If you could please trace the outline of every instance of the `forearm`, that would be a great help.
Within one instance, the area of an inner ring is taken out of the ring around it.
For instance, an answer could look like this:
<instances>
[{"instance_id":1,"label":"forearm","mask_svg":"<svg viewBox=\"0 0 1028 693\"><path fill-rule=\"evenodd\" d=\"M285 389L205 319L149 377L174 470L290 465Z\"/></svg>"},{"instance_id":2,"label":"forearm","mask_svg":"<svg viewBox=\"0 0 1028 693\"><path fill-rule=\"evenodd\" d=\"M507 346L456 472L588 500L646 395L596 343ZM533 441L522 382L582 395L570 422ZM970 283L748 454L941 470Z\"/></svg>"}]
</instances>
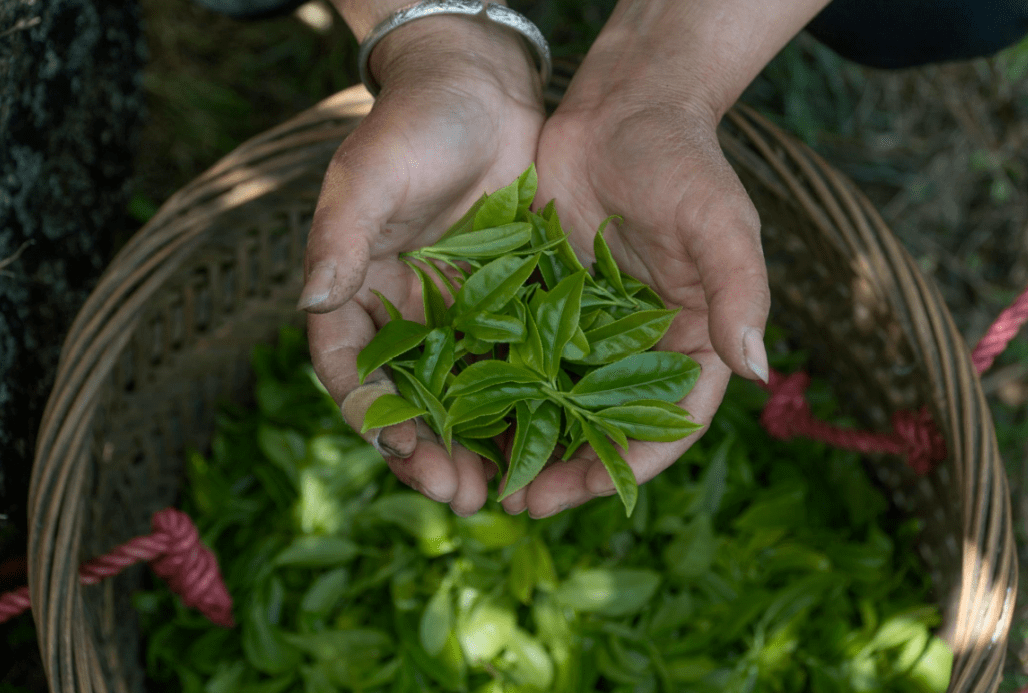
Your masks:
<instances>
[{"instance_id":1,"label":"forearm","mask_svg":"<svg viewBox=\"0 0 1028 693\"><path fill-rule=\"evenodd\" d=\"M611 79L642 94L656 90L691 101L700 100L718 120L766 64L827 4L829 0L620 0L586 59L578 96L600 98L610 91Z\"/></svg>"}]
</instances>

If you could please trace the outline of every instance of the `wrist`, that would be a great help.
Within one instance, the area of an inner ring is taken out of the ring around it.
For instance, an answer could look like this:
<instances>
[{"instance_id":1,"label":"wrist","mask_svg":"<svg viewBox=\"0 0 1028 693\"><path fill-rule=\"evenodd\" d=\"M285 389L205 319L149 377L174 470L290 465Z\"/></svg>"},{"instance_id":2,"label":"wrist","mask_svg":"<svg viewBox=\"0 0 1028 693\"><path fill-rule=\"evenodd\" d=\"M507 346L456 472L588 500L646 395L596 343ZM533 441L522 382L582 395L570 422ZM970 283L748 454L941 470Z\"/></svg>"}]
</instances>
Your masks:
<instances>
[{"instance_id":1,"label":"wrist","mask_svg":"<svg viewBox=\"0 0 1028 693\"><path fill-rule=\"evenodd\" d=\"M392 30L371 51L368 62L371 77L384 88L398 83L406 86L445 83L460 85L478 85L484 79L512 95L541 101L541 84L533 57L519 34L508 28L489 21L481 15L442 15L418 18Z\"/></svg>"},{"instance_id":2,"label":"wrist","mask_svg":"<svg viewBox=\"0 0 1028 693\"><path fill-rule=\"evenodd\" d=\"M643 103L648 98L686 108L701 118L710 118L715 125L767 62L827 4L828 0L767 0L758 4L746 0L621 0L590 50L569 92L586 101L596 101L611 97Z\"/></svg>"}]
</instances>

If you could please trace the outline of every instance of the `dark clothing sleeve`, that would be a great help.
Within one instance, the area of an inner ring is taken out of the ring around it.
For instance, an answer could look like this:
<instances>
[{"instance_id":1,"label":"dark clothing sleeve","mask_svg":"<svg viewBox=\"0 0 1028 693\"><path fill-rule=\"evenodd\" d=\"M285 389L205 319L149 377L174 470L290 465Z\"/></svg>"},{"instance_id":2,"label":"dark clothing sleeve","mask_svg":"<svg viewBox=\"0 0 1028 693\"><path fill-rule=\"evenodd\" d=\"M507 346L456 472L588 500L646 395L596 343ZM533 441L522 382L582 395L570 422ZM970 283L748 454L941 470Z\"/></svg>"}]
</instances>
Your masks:
<instances>
[{"instance_id":1,"label":"dark clothing sleeve","mask_svg":"<svg viewBox=\"0 0 1028 693\"><path fill-rule=\"evenodd\" d=\"M1017 42L1028 33L1028 0L834 0L805 27L815 38L846 58L871 67L888 68L904 68L939 62L968 59L989 55Z\"/></svg>"}]
</instances>

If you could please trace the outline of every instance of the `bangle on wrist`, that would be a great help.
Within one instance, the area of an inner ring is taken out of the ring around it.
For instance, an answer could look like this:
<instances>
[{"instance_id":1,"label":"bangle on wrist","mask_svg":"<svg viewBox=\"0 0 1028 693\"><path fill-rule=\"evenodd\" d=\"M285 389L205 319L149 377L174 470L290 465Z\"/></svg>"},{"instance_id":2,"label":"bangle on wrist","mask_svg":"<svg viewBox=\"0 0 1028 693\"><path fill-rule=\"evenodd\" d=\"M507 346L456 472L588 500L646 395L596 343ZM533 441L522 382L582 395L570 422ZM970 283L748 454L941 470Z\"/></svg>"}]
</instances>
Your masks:
<instances>
[{"instance_id":1,"label":"bangle on wrist","mask_svg":"<svg viewBox=\"0 0 1028 693\"><path fill-rule=\"evenodd\" d=\"M547 42L535 24L516 11L504 6L490 2L484 3L477 0L425 0L396 11L376 26L361 43L358 59L360 79L373 96L377 96L381 87L371 74L369 64L371 53L377 43L393 30L413 20L434 15L446 15L483 16L490 21L513 30L522 36L532 51L538 67L544 90L549 81L552 69L551 55Z\"/></svg>"}]
</instances>

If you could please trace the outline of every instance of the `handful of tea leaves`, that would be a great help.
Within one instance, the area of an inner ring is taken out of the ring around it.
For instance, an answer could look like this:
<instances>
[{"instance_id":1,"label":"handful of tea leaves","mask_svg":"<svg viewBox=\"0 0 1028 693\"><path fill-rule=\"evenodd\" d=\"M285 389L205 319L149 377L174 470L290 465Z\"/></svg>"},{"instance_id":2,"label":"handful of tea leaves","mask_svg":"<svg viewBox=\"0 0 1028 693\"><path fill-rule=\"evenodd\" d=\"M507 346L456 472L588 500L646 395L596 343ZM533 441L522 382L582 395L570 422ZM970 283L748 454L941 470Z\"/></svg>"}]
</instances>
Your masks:
<instances>
[{"instance_id":1,"label":"handful of tea leaves","mask_svg":"<svg viewBox=\"0 0 1028 693\"><path fill-rule=\"evenodd\" d=\"M612 216L602 223L594 238L594 273L587 272L568 243L552 201L538 214L529 210L538 186L534 165L511 184L481 198L436 244L400 256L422 281L425 324L405 320L387 298L376 292L392 317L356 359L361 382L375 369L388 365L401 395L382 395L366 412L362 432L422 416L450 450L453 440L503 467L506 462L492 438L516 425L509 468L501 499L530 483L560 446L566 461L584 443L591 445L608 471L629 516L638 500L638 489L633 472L619 452L628 448L628 439L667 442L680 439L700 428L678 404L692 388L699 374L699 364L681 353L649 351L665 334L678 310L668 309L658 295L645 284L620 271L602 235ZM441 286L453 296L448 308Z\"/></svg>"}]
</instances>

